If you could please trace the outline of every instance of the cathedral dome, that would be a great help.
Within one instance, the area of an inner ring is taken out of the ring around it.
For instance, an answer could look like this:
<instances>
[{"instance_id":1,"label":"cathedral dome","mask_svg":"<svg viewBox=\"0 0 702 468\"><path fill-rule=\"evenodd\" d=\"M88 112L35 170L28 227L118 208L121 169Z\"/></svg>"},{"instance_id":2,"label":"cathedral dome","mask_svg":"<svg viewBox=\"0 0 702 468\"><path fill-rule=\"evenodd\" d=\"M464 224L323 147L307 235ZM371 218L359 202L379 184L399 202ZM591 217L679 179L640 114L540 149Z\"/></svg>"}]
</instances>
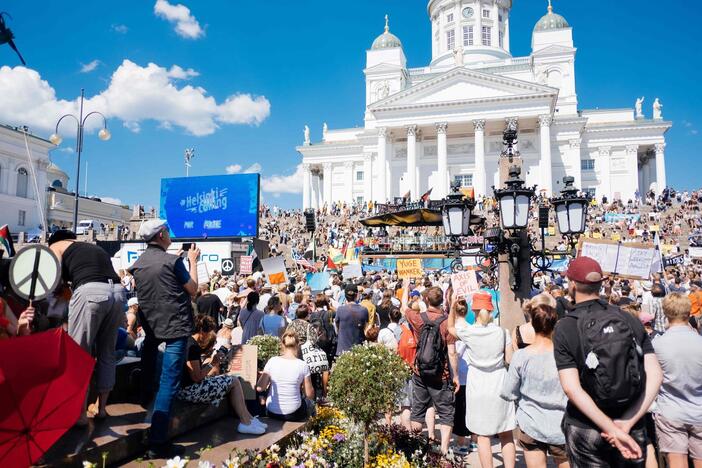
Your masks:
<instances>
[{"instance_id":1,"label":"cathedral dome","mask_svg":"<svg viewBox=\"0 0 702 468\"><path fill-rule=\"evenodd\" d=\"M570 26L566 19L562 16L553 12L553 8L549 0L548 13L541 18L536 24L534 28L534 32L541 31L545 31L562 29L569 28Z\"/></svg>"},{"instance_id":2,"label":"cathedral dome","mask_svg":"<svg viewBox=\"0 0 702 468\"><path fill-rule=\"evenodd\" d=\"M372 50L376 50L394 48L401 48L402 44L399 38L393 34L389 32L389 18L386 14L385 19L386 21L384 33L377 37L374 41L371 48Z\"/></svg>"}]
</instances>

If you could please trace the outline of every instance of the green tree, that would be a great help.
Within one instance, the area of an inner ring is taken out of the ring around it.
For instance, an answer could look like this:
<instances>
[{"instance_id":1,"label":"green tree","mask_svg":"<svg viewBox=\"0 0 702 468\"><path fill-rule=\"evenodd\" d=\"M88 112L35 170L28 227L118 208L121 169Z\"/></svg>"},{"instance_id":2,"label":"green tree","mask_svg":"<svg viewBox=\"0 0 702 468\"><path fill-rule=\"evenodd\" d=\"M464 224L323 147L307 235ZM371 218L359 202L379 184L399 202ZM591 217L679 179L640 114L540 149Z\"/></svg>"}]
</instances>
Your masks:
<instances>
[{"instance_id":1,"label":"green tree","mask_svg":"<svg viewBox=\"0 0 702 468\"><path fill-rule=\"evenodd\" d=\"M367 467L369 460L369 433L378 420L379 413L384 413L393 410L406 381L410 374L410 369L398 354L380 345L357 345L337 359L330 381L329 396L336 406L352 420L364 428L364 463Z\"/></svg>"}]
</instances>

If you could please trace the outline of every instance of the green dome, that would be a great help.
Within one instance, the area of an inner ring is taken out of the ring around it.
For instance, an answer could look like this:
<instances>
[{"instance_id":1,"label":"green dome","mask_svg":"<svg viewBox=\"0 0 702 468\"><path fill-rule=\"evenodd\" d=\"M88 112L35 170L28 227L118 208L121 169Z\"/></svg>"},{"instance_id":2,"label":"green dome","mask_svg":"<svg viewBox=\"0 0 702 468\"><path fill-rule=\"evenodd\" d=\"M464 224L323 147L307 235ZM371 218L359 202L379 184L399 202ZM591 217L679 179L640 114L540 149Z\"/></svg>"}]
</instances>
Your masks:
<instances>
[{"instance_id":1,"label":"green dome","mask_svg":"<svg viewBox=\"0 0 702 468\"><path fill-rule=\"evenodd\" d=\"M571 27L564 17L558 14L554 13L552 8L549 4L548 13L541 18L537 23L534 28L534 32L539 31L545 31L563 29Z\"/></svg>"},{"instance_id":2,"label":"green dome","mask_svg":"<svg viewBox=\"0 0 702 468\"><path fill-rule=\"evenodd\" d=\"M401 48L402 44L399 38L393 34L389 32L389 18L386 14L385 21L386 21L384 33L377 37L374 41L371 48L373 50L385 49L394 48Z\"/></svg>"}]
</instances>

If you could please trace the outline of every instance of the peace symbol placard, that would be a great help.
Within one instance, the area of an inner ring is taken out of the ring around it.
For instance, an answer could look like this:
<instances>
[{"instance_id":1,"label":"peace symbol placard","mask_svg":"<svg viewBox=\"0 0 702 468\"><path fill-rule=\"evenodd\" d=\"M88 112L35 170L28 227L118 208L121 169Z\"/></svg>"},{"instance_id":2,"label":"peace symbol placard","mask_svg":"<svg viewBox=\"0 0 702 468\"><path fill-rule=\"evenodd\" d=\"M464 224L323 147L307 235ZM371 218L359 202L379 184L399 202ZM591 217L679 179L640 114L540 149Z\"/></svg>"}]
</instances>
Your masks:
<instances>
[{"instance_id":1,"label":"peace symbol placard","mask_svg":"<svg viewBox=\"0 0 702 468\"><path fill-rule=\"evenodd\" d=\"M46 298L56 287L60 279L60 265L58 259L47 247L40 245L35 245L21 249L11 261L9 273L10 285L15 292L24 299L38 301Z\"/></svg>"}]
</instances>

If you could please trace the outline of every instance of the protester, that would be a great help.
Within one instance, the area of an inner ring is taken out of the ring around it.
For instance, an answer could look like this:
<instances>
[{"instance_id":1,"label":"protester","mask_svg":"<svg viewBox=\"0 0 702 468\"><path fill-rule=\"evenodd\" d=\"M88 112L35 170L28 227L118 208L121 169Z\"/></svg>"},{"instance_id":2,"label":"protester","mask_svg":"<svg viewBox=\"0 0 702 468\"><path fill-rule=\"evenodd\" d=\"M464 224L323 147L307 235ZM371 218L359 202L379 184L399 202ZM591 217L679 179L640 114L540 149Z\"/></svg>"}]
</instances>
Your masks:
<instances>
[{"instance_id":1,"label":"protester","mask_svg":"<svg viewBox=\"0 0 702 468\"><path fill-rule=\"evenodd\" d=\"M178 399L194 403L203 403L218 406L227 396L235 413L241 421L236 428L239 433L259 435L265 433L267 426L251 415L247 409L241 385L237 376L229 373L221 374L220 367L227 354L227 350L216 349L210 358L202 361L203 345L214 330L216 325L213 319L207 315L199 314L195 319L194 332L188 341L186 355L186 365L182 378L182 386L177 395Z\"/></svg>"},{"instance_id":2,"label":"protester","mask_svg":"<svg viewBox=\"0 0 702 468\"><path fill-rule=\"evenodd\" d=\"M168 443L168 430L173 399L178 391L187 354L187 344L193 329L193 313L191 301L197 292L198 279L197 272L197 261L200 255L199 249L193 244L187 254L189 272L185 267L181 256L166 253L171 243L169 228L164 220L155 219L144 222L137 233L148 244L146 249L129 270L134 277L146 337L142 351L142 372L144 376L155 376L159 344L166 343L161 363L160 379L154 405L149 434L147 458L168 458L183 454L183 447ZM151 378L143 378L142 383L144 404L152 398Z\"/></svg>"},{"instance_id":3,"label":"protester","mask_svg":"<svg viewBox=\"0 0 702 468\"><path fill-rule=\"evenodd\" d=\"M267 301L267 312L261 319L259 323L259 334L281 337L286 327L286 322L283 316L283 312L281 300L278 296L271 296Z\"/></svg>"},{"instance_id":4,"label":"protester","mask_svg":"<svg viewBox=\"0 0 702 468\"><path fill-rule=\"evenodd\" d=\"M689 324L691 309L691 301L682 293L676 292L668 295L663 301L662 307L670 326L664 334L653 341L655 352L663 371L663 380L657 400L655 421L659 450L665 455L669 468L684 468L688 466L688 457L692 459L695 467L702 466L702 338Z\"/></svg>"},{"instance_id":5,"label":"protester","mask_svg":"<svg viewBox=\"0 0 702 468\"><path fill-rule=\"evenodd\" d=\"M412 309L405 310L405 316L410 325L417 343L416 365L412 379L412 394L411 417L413 430L421 430L429 406L435 407L441 438L441 450L443 454L448 452L452 429L455 409L455 394L460 388L457 369L457 358L455 350L455 338L449 332L449 325L446 314L443 310L443 291L437 287L432 287L426 293L428 305L426 312L419 312Z\"/></svg>"},{"instance_id":6,"label":"protester","mask_svg":"<svg viewBox=\"0 0 702 468\"><path fill-rule=\"evenodd\" d=\"M467 444L467 439L471 434L466 425L467 414L466 409L466 394L469 365L468 348L464 342L458 340L455 345L458 361L458 378L460 387L455 398L455 406L454 423L452 431L456 438L456 448L453 450L459 455L467 455L471 449ZM457 320L466 320L467 310L464 302L461 307L457 306L455 308Z\"/></svg>"},{"instance_id":7,"label":"protester","mask_svg":"<svg viewBox=\"0 0 702 468\"><path fill-rule=\"evenodd\" d=\"M642 418L656 397L663 376L649 338L640 322L618 308L601 300L599 295L604 277L600 265L590 257L581 256L572 261L568 267L569 293L576 305L574 309L556 325L554 336L554 353L560 381L568 400L563 426L569 461L574 466L645 466L645 425ZM588 324L587 330L582 326L585 320ZM595 379L595 369L599 378Z\"/></svg>"},{"instance_id":8,"label":"protester","mask_svg":"<svg viewBox=\"0 0 702 468\"><path fill-rule=\"evenodd\" d=\"M285 421L304 421L313 410L311 401L314 397L314 391L311 380L310 371L306 363L298 358L298 352L299 344L296 333L289 329L282 335L282 354L271 358L266 364L256 386L258 392L268 392L265 404L269 417ZM305 399L301 398L301 386L304 391Z\"/></svg>"},{"instance_id":9,"label":"protester","mask_svg":"<svg viewBox=\"0 0 702 468\"><path fill-rule=\"evenodd\" d=\"M297 334L298 341L301 346L308 342L313 346L317 345L318 335L316 330L309 322L309 307L305 305L302 305L297 308L296 316L298 317L289 325L288 329L293 331Z\"/></svg>"},{"instance_id":10,"label":"protester","mask_svg":"<svg viewBox=\"0 0 702 468\"><path fill-rule=\"evenodd\" d=\"M96 245L76 241L75 233L68 231L56 231L48 241L49 247L61 262L61 276L63 281L70 284L72 293L68 311L68 334L87 352L96 356L95 382L98 399L97 419L105 419L108 415L106 409L109 394L115 384L116 349L118 330L125 318L126 293L106 251ZM77 425L87 425L87 395L86 402Z\"/></svg>"},{"instance_id":11,"label":"protester","mask_svg":"<svg viewBox=\"0 0 702 468\"><path fill-rule=\"evenodd\" d=\"M475 325L469 325L465 319L456 320L456 308L467 309L466 301L461 298L455 301L448 318L448 330L450 334L465 343L470 370L466 386L466 426L470 432L477 435L478 450L481 466L488 468L493 466L492 457L491 437L496 434L500 439L504 465L508 468L514 468L516 461L516 454L512 432L516 427L514 404L499 397L506 377L506 363L510 360L512 352L511 341L507 331L494 324L492 315L493 307L491 295L487 293L475 293L472 298L471 307L476 315Z\"/></svg>"},{"instance_id":12,"label":"protester","mask_svg":"<svg viewBox=\"0 0 702 468\"><path fill-rule=\"evenodd\" d=\"M351 284L346 286L344 294L346 299L346 303L337 309L334 320L338 333L338 339L336 353L337 356L350 349L357 344L362 344L365 339L364 332L369 320L369 314L366 308L356 303L358 292L357 285Z\"/></svg>"},{"instance_id":13,"label":"protester","mask_svg":"<svg viewBox=\"0 0 702 468\"><path fill-rule=\"evenodd\" d=\"M531 318L531 324L535 334L533 343L516 351L512 357L507 377L501 394L503 398L517 403L516 417L519 430L518 443L523 450L527 468L547 468L547 455L551 456L559 468L568 468L564 436L560 426L563 419L567 400L560 384L553 351L552 333L558 319L557 302L551 295L543 292L524 305Z\"/></svg>"},{"instance_id":14,"label":"protester","mask_svg":"<svg viewBox=\"0 0 702 468\"><path fill-rule=\"evenodd\" d=\"M401 311L394 306L390 311L389 317L391 322L385 327L379 330L378 337L378 341L385 346L394 351L397 350L398 344L401 337L402 330L400 327L399 323L402 317Z\"/></svg>"},{"instance_id":15,"label":"protester","mask_svg":"<svg viewBox=\"0 0 702 468\"><path fill-rule=\"evenodd\" d=\"M261 320L262 320L265 314L257 308L259 301L259 294L255 291L249 293L246 297L246 306L241 309L238 319L238 324L242 329L242 343L247 343L250 339L259 334Z\"/></svg>"},{"instance_id":16,"label":"protester","mask_svg":"<svg viewBox=\"0 0 702 468\"><path fill-rule=\"evenodd\" d=\"M199 314L204 314L210 317L214 320L218 328L227 317L226 309L223 303L217 295L209 291L209 284L204 282L199 285L198 292L199 294L196 301L197 310Z\"/></svg>"}]
</instances>

